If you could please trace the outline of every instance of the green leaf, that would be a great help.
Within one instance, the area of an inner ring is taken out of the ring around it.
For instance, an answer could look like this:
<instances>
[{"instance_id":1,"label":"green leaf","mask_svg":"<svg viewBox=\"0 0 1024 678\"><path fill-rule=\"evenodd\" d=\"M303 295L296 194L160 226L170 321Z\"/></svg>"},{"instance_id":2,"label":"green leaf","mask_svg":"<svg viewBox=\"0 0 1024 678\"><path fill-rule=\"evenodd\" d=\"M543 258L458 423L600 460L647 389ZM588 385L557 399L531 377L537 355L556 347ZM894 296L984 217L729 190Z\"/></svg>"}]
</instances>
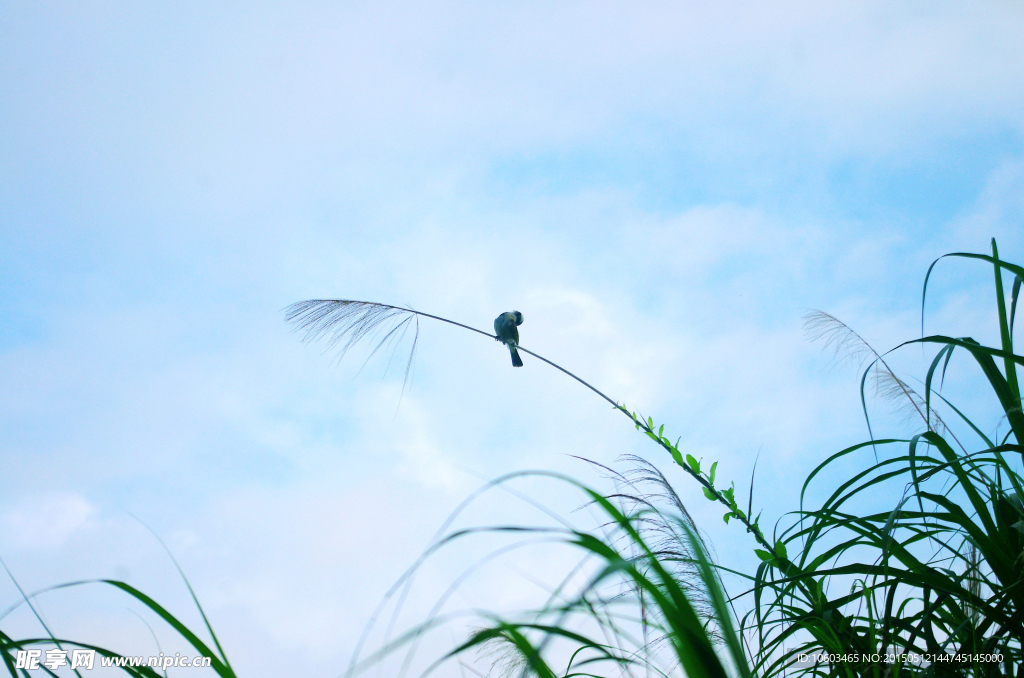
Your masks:
<instances>
[{"instance_id":1,"label":"green leaf","mask_svg":"<svg viewBox=\"0 0 1024 678\"><path fill-rule=\"evenodd\" d=\"M670 449L670 453L676 463L681 466L684 466L684 462L681 453L675 448Z\"/></svg>"},{"instance_id":2,"label":"green leaf","mask_svg":"<svg viewBox=\"0 0 1024 678\"><path fill-rule=\"evenodd\" d=\"M725 523L727 524L729 523L729 519L735 515L732 513L728 513L723 516L723 518Z\"/></svg>"},{"instance_id":3,"label":"green leaf","mask_svg":"<svg viewBox=\"0 0 1024 678\"><path fill-rule=\"evenodd\" d=\"M659 438L663 436L664 426L664 424L659 427L659 429L658 434Z\"/></svg>"},{"instance_id":4,"label":"green leaf","mask_svg":"<svg viewBox=\"0 0 1024 678\"><path fill-rule=\"evenodd\" d=\"M716 460L711 466L709 474L709 482L713 485L715 480L716 468L718 463Z\"/></svg>"},{"instance_id":5,"label":"green leaf","mask_svg":"<svg viewBox=\"0 0 1024 678\"><path fill-rule=\"evenodd\" d=\"M694 473L699 474L700 472L700 466L698 461L691 455L686 455L686 459L688 464L690 468Z\"/></svg>"},{"instance_id":6,"label":"green leaf","mask_svg":"<svg viewBox=\"0 0 1024 678\"><path fill-rule=\"evenodd\" d=\"M767 562L772 560L773 558L772 554L764 550L760 549L755 549L755 554L763 561Z\"/></svg>"},{"instance_id":7,"label":"green leaf","mask_svg":"<svg viewBox=\"0 0 1024 678\"><path fill-rule=\"evenodd\" d=\"M715 493L710 489L704 486L703 491L705 495L708 499L713 501L717 501L717 497Z\"/></svg>"},{"instance_id":8,"label":"green leaf","mask_svg":"<svg viewBox=\"0 0 1024 678\"><path fill-rule=\"evenodd\" d=\"M728 503L731 507L735 507L734 490L735 492L734 484L727 490L720 492L726 499Z\"/></svg>"},{"instance_id":9,"label":"green leaf","mask_svg":"<svg viewBox=\"0 0 1024 678\"><path fill-rule=\"evenodd\" d=\"M787 551L784 542L778 541L775 545L775 551L781 558L788 559Z\"/></svg>"}]
</instances>

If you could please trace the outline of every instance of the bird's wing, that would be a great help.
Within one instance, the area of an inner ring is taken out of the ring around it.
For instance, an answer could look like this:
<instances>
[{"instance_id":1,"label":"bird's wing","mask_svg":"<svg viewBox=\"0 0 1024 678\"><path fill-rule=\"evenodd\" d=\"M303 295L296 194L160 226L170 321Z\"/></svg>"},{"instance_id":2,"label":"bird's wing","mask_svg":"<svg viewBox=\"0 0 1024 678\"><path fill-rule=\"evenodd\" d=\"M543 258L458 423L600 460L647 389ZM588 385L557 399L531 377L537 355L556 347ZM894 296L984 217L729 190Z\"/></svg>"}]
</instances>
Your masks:
<instances>
[{"instance_id":1,"label":"bird's wing","mask_svg":"<svg viewBox=\"0 0 1024 678\"><path fill-rule=\"evenodd\" d=\"M504 313L495 320L495 330L497 335L502 342L507 343L513 338L515 329L514 318L510 317L510 313Z\"/></svg>"}]
</instances>

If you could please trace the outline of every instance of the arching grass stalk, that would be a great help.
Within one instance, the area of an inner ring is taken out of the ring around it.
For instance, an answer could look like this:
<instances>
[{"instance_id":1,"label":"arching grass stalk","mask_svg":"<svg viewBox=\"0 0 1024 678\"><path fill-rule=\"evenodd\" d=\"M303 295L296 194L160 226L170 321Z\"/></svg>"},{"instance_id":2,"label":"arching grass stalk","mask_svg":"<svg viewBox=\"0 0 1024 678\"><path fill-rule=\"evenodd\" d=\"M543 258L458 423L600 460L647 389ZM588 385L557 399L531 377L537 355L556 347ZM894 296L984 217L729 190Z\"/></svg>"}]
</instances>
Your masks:
<instances>
[{"instance_id":1,"label":"arching grass stalk","mask_svg":"<svg viewBox=\"0 0 1024 678\"><path fill-rule=\"evenodd\" d=\"M410 372L418 341L420 316L453 325L496 340L496 336L465 324L410 308L373 302L338 299L313 299L295 303L285 308L285 320L302 334L304 343L328 337L328 350L340 346L339 358L365 337L377 341L367 359L383 348L392 348L392 358L406 330L415 322L415 333L406 368L406 380ZM727 489L720 489L715 485L717 461L704 472L699 461L689 454L685 455L664 434L664 425L657 427L652 417L645 418L630 410L572 372L529 349L519 346L519 350L540 360L580 383L630 419L635 427L667 451L675 463L700 484L706 497L728 508L723 520L737 519L752 534L760 547L757 552L764 558L783 563L788 563L784 544L770 542L761 531L757 518L751 519L752 492L745 512L737 502L734 483Z\"/></svg>"},{"instance_id":2,"label":"arching grass stalk","mask_svg":"<svg viewBox=\"0 0 1024 678\"><path fill-rule=\"evenodd\" d=\"M406 369L407 380L414 359L419 333L418 317L424 317L450 324L497 340L495 335L449 319L408 308L373 302L338 299L315 299L295 303L285 309L286 321L303 334L303 342L310 342L328 336L328 349L340 347L340 357L362 339L377 340L370 357L382 348L391 348L393 357L406 330L415 323L415 334ZM567 369L520 345L518 349L540 360L579 382L630 419L635 426L670 454L673 461L700 484L706 497L727 507L724 522L734 519L743 524L761 548L755 550L760 558L787 573L802 596L823 601L826 611L812 613L825 624L834 623L851 630L851 624L844 616L788 557L785 545L782 541L770 542L759 527L757 518L751 519L752 505L752 491L745 512L737 502L734 483L727 489L720 489L715 485L717 461L704 471L699 461L689 454L685 455L664 434L664 424L657 428L651 416L646 419L617 402L595 387ZM873 646L853 630L843 634L843 646L855 652L870 654Z\"/></svg>"},{"instance_id":3,"label":"arching grass stalk","mask_svg":"<svg viewBox=\"0 0 1024 678\"><path fill-rule=\"evenodd\" d=\"M406 365L406 381L411 372L419 337L418 317L440 321L497 340L495 335L456 321L408 308L375 302L338 299L312 299L295 303L285 308L285 320L301 333L304 343L328 337L327 350L339 348L339 360L350 349L365 338L376 341L367 360L383 348L392 350L392 358L409 327L415 327L413 342ZM768 543L755 520L750 520L749 511L743 511L736 502L734 486L726 490L717 489L714 484L717 461L706 472L702 472L699 462L690 455L684 455L664 434L663 424L655 433L655 424L651 416L646 419L622 405L577 375L558 364L520 345L518 350L534 357L577 381L630 419L638 430L642 430L671 455L672 459L701 485L707 498L722 504L729 510L725 517L727 523L731 517L742 523L764 549L776 556L774 544Z\"/></svg>"}]
</instances>

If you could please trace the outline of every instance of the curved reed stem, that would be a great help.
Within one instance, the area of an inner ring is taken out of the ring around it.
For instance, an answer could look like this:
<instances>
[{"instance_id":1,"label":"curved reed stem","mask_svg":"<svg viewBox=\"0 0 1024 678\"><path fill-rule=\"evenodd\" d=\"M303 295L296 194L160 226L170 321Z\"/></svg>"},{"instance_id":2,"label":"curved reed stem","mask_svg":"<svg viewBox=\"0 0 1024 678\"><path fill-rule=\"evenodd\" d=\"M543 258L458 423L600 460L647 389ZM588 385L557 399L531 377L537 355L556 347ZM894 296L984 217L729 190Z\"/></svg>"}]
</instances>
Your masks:
<instances>
[{"instance_id":1,"label":"curved reed stem","mask_svg":"<svg viewBox=\"0 0 1024 678\"><path fill-rule=\"evenodd\" d=\"M304 332L303 341L313 341L330 334L329 348L340 344L342 355L364 337L385 329L390 321L395 323L380 340L371 355L392 339L396 330L413 317L429 318L462 328L493 339L497 336L462 323L409 308L374 302L338 299L314 299L295 303L285 308L286 322L293 325L295 330ZM575 380L603 399L627 417L674 457L679 453L673 446L658 435L648 423L638 418L619 403L580 377L554 362L520 345L518 349L538 359ZM733 505L705 478L684 464L678 464L703 486L706 494L710 493L718 502L731 509ZM777 556L774 545L765 539L758 526L742 513L734 515L767 551ZM415 339L409 360L411 366L416 345ZM406 314L411 314L402 320L395 320Z\"/></svg>"}]
</instances>

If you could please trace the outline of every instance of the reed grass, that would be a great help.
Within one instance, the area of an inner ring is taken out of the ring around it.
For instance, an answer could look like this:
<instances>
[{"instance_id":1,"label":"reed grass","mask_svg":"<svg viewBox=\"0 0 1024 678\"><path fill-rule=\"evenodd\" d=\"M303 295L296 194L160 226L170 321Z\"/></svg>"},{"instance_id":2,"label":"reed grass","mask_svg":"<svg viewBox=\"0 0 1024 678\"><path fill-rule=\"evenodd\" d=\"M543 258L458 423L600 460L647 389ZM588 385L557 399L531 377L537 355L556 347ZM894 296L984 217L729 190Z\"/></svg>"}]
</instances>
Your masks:
<instances>
[{"instance_id":1,"label":"reed grass","mask_svg":"<svg viewBox=\"0 0 1024 678\"><path fill-rule=\"evenodd\" d=\"M861 398L870 438L836 453L811 470L801 488L800 503L766 535L754 514L752 491L743 509L733 487L719 486L714 463L706 467L663 434L665 429L598 392L702 486L705 497L724 506L724 521L743 525L761 565L749 573L712 563L676 493L659 472L657 483L677 500L675 506L658 506L647 493L631 495L633 511L625 511L584 487L617 529L612 536L565 534L565 542L602 559L606 567L576 597L533 612L547 623L500 620L473 635L458 651L501 640L521 661L504 661L526 675L727 675L901 676L918 675L1024 676L1024 511L1021 470L1023 423L1017 367L1024 359L1013 351L1013 328L1024 268L1000 259L994 240L991 254L954 253L942 256L985 262L993 267L999 344L988 347L969 337L923 336L881 354L834 316L816 311L805 318L808 334L846 357L869 359L861 380ZM975 364L994 393L1009 431L994 440L940 391L946 371L957 348ZM876 439L868 415L868 385L874 384L876 397L891 401L917 421L918 432L908 438ZM912 345L937 346L919 393L891 369L887 355ZM543 658L552 637L571 638L590 666L612 663L615 671L597 674L569 665L556 672ZM876 460L849 477L842 464L855 452L871 447ZM818 507L806 506L809 486L841 479ZM612 576L629 585L634 595L604 599L601 589ZM699 568L699 580L687 580L665 565L674 561ZM585 616L600 633L585 635L574 631L573 616ZM651 645L659 642L676 663L667 667L652 658ZM717 572L741 582L740 590L728 596ZM928 270L922 293L922 335L928 283L937 260ZM1009 296L1004 290L1003 273L1014 276ZM879 509L893 484L903 488ZM715 602L709 610L693 603L703 599ZM648 544L652 533L661 540L657 549Z\"/></svg>"}]
</instances>

